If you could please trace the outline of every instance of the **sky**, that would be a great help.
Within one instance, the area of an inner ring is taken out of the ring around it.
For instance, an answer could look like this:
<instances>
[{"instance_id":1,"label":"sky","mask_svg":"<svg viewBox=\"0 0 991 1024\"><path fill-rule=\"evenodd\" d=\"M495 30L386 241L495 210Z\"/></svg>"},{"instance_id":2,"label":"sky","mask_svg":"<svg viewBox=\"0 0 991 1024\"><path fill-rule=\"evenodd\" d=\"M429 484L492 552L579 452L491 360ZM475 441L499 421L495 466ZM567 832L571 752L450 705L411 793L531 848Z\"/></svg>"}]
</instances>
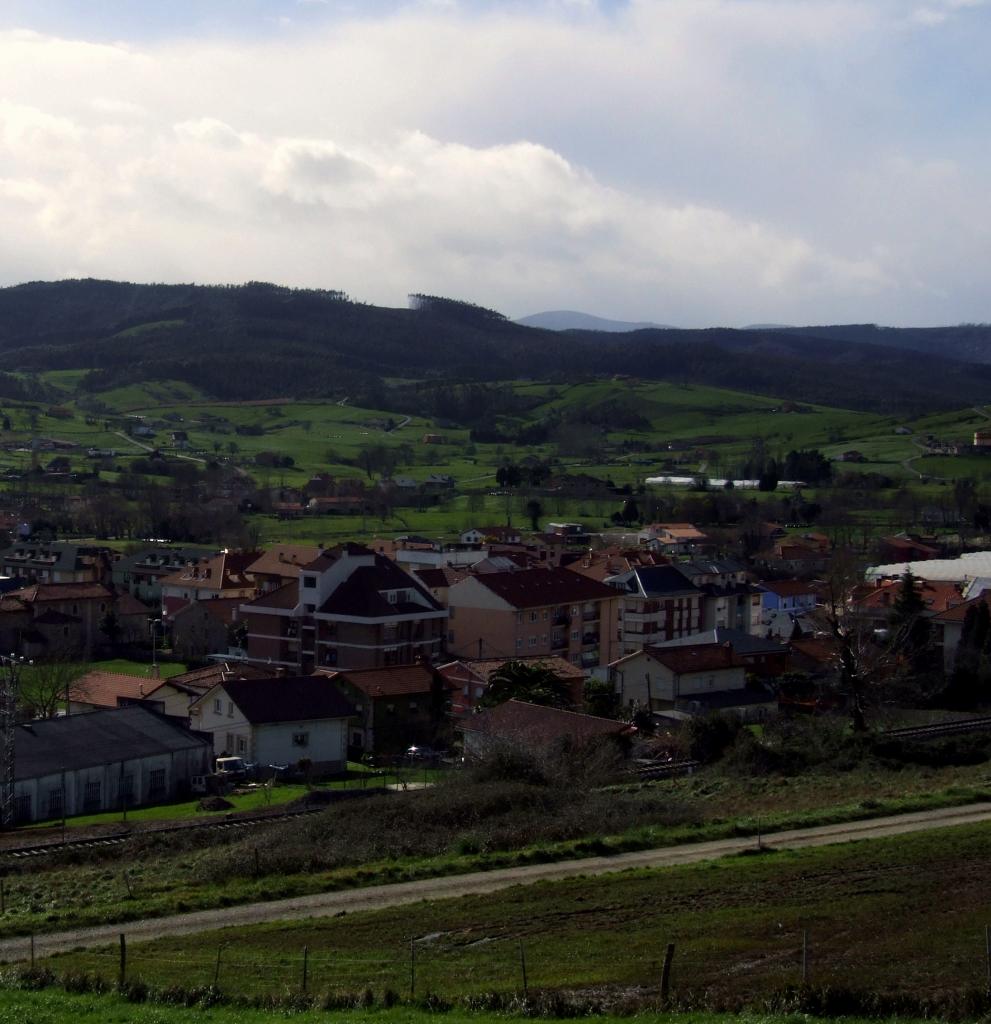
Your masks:
<instances>
[{"instance_id":1,"label":"sky","mask_svg":"<svg viewBox=\"0 0 991 1024\"><path fill-rule=\"evenodd\" d=\"M979 0L118 0L0 0L0 285L69 277L208 283L256 281L342 290L359 301L402 307L409 292L442 294L495 308L513 317L556 308L687 326L861 322L928 325L991 321L991 2Z\"/></svg>"}]
</instances>

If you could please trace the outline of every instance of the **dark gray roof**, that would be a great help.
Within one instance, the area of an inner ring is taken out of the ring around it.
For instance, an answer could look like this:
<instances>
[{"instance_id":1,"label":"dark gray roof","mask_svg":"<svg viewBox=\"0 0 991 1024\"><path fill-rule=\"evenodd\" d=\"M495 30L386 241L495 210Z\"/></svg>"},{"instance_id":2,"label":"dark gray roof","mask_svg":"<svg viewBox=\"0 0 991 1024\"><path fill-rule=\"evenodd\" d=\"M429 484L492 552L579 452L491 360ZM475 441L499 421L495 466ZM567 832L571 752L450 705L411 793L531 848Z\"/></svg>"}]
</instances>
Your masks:
<instances>
[{"instance_id":1,"label":"dark gray roof","mask_svg":"<svg viewBox=\"0 0 991 1024\"><path fill-rule=\"evenodd\" d=\"M174 720L141 706L134 705L18 725L15 730L15 776L18 780L35 778L94 766L174 752L209 745L209 739L188 730Z\"/></svg>"},{"instance_id":2,"label":"dark gray roof","mask_svg":"<svg viewBox=\"0 0 991 1024\"><path fill-rule=\"evenodd\" d=\"M735 653L741 656L770 653L781 653L788 649L786 645L773 638L754 636L744 631L723 627L717 627L708 631L679 638L652 644L654 648L667 648L708 644L721 644L730 643Z\"/></svg>"},{"instance_id":3,"label":"dark gray roof","mask_svg":"<svg viewBox=\"0 0 991 1024\"><path fill-rule=\"evenodd\" d=\"M697 587L672 565L639 567L609 579L610 585L619 586L630 594L640 594L648 598L696 594L701 593Z\"/></svg>"},{"instance_id":4,"label":"dark gray roof","mask_svg":"<svg viewBox=\"0 0 991 1024\"><path fill-rule=\"evenodd\" d=\"M239 679L229 680L222 684L224 690L237 707L252 724L350 718L356 715L356 710L327 676L299 676L253 679Z\"/></svg>"}]
</instances>

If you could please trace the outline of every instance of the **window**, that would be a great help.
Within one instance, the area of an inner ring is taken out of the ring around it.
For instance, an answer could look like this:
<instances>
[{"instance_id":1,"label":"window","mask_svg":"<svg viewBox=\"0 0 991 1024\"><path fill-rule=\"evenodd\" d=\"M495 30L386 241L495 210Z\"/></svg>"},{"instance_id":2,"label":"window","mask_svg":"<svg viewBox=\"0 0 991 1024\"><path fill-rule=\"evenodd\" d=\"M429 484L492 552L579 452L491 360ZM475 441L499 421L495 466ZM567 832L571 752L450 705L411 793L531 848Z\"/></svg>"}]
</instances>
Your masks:
<instances>
[{"instance_id":1,"label":"window","mask_svg":"<svg viewBox=\"0 0 991 1024\"><path fill-rule=\"evenodd\" d=\"M238 754L246 754L248 749L247 744L247 739L244 737L237 737L237 750Z\"/></svg>"},{"instance_id":2,"label":"window","mask_svg":"<svg viewBox=\"0 0 991 1024\"><path fill-rule=\"evenodd\" d=\"M416 701L409 701L409 710L414 711L418 709L418 705Z\"/></svg>"},{"instance_id":3,"label":"window","mask_svg":"<svg viewBox=\"0 0 991 1024\"><path fill-rule=\"evenodd\" d=\"M524 624L524 612L517 612L517 624Z\"/></svg>"},{"instance_id":4,"label":"window","mask_svg":"<svg viewBox=\"0 0 991 1024\"><path fill-rule=\"evenodd\" d=\"M540 639L540 641L542 645L546 646L548 642L548 636L547 634L543 634Z\"/></svg>"},{"instance_id":5,"label":"window","mask_svg":"<svg viewBox=\"0 0 991 1024\"><path fill-rule=\"evenodd\" d=\"M64 798L64 793L63 788L59 787L48 791L48 817L54 818L61 817L63 812Z\"/></svg>"},{"instance_id":6,"label":"window","mask_svg":"<svg viewBox=\"0 0 991 1024\"><path fill-rule=\"evenodd\" d=\"M304 604L304 612L308 614L313 614L315 611L315 604Z\"/></svg>"},{"instance_id":7,"label":"window","mask_svg":"<svg viewBox=\"0 0 991 1024\"><path fill-rule=\"evenodd\" d=\"M84 789L84 810L89 811L96 811L100 809L101 805L101 783L98 779L93 781L86 781Z\"/></svg>"},{"instance_id":8,"label":"window","mask_svg":"<svg viewBox=\"0 0 991 1024\"><path fill-rule=\"evenodd\" d=\"M538 621L538 615L537 611L530 611L530 623Z\"/></svg>"},{"instance_id":9,"label":"window","mask_svg":"<svg viewBox=\"0 0 991 1024\"><path fill-rule=\"evenodd\" d=\"M362 745L362 733L358 731L354 731L352 734L352 746L359 747Z\"/></svg>"},{"instance_id":10,"label":"window","mask_svg":"<svg viewBox=\"0 0 991 1024\"><path fill-rule=\"evenodd\" d=\"M226 737L225 752L229 754L234 751L236 738L234 734L227 733Z\"/></svg>"},{"instance_id":11,"label":"window","mask_svg":"<svg viewBox=\"0 0 991 1024\"><path fill-rule=\"evenodd\" d=\"M515 643L516 649L519 650L523 647L523 638L517 637Z\"/></svg>"},{"instance_id":12,"label":"window","mask_svg":"<svg viewBox=\"0 0 991 1024\"><path fill-rule=\"evenodd\" d=\"M387 599L390 604L396 604L397 602L398 596L397 592L393 591L389 591L387 594Z\"/></svg>"},{"instance_id":13,"label":"window","mask_svg":"<svg viewBox=\"0 0 991 1024\"><path fill-rule=\"evenodd\" d=\"M166 772L164 768L158 769L154 769L149 772L149 783L148 796L150 800L160 799L166 795Z\"/></svg>"},{"instance_id":14,"label":"window","mask_svg":"<svg viewBox=\"0 0 991 1024\"><path fill-rule=\"evenodd\" d=\"M535 647L537 644L537 638L535 635L529 637L528 643L530 647Z\"/></svg>"},{"instance_id":15,"label":"window","mask_svg":"<svg viewBox=\"0 0 991 1024\"><path fill-rule=\"evenodd\" d=\"M579 631L574 629L571 633L571 640L575 641L579 639Z\"/></svg>"},{"instance_id":16,"label":"window","mask_svg":"<svg viewBox=\"0 0 991 1024\"><path fill-rule=\"evenodd\" d=\"M134 777L133 773L125 773L120 780L120 796L123 802L128 805L134 803Z\"/></svg>"},{"instance_id":17,"label":"window","mask_svg":"<svg viewBox=\"0 0 991 1024\"><path fill-rule=\"evenodd\" d=\"M547 620L549 616L549 611L548 609L544 609L542 613L542 616L543 620Z\"/></svg>"},{"instance_id":18,"label":"window","mask_svg":"<svg viewBox=\"0 0 991 1024\"><path fill-rule=\"evenodd\" d=\"M234 717L234 706L233 702L229 700L227 710L227 717Z\"/></svg>"},{"instance_id":19,"label":"window","mask_svg":"<svg viewBox=\"0 0 991 1024\"><path fill-rule=\"evenodd\" d=\"M32 798L30 794L18 795L15 802L15 817L18 822L26 822L31 821L33 817L32 810Z\"/></svg>"},{"instance_id":20,"label":"window","mask_svg":"<svg viewBox=\"0 0 991 1024\"><path fill-rule=\"evenodd\" d=\"M447 642L452 645L455 641L455 635L454 631L448 631L447 638Z\"/></svg>"},{"instance_id":21,"label":"window","mask_svg":"<svg viewBox=\"0 0 991 1024\"><path fill-rule=\"evenodd\" d=\"M316 586L316 577L312 576L302 576L303 585L304 589L314 589Z\"/></svg>"},{"instance_id":22,"label":"window","mask_svg":"<svg viewBox=\"0 0 991 1024\"><path fill-rule=\"evenodd\" d=\"M214 701L214 711L217 715L222 713L222 702L220 698L216 698Z\"/></svg>"}]
</instances>

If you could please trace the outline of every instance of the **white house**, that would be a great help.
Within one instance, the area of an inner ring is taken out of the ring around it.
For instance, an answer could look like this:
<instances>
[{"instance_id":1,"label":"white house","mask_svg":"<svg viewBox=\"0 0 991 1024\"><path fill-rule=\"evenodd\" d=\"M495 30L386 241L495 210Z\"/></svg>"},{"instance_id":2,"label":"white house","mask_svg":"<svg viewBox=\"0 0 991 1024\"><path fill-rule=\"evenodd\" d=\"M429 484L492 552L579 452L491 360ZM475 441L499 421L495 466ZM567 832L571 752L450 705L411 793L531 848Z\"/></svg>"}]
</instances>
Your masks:
<instances>
[{"instance_id":1,"label":"white house","mask_svg":"<svg viewBox=\"0 0 991 1024\"><path fill-rule=\"evenodd\" d=\"M236 755L260 765L296 763L308 759L316 772L329 773L346 768L349 719L356 716L356 710L326 676L299 676L254 679L233 679L218 683L190 706L190 716L194 728L212 735L214 756Z\"/></svg>"},{"instance_id":2,"label":"white house","mask_svg":"<svg viewBox=\"0 0 991 1024\"><path fill-rule=\"evenodd\" d=\"M729 643L711 643L664 648L651 647L618 660L610 665L610 676L623 705L646 709L665 718L682 719L718 710L732 711L747 721L760 721L776 713L776 698L762 686L747 686L746 664Z\"/></svg>"}]
</instances>

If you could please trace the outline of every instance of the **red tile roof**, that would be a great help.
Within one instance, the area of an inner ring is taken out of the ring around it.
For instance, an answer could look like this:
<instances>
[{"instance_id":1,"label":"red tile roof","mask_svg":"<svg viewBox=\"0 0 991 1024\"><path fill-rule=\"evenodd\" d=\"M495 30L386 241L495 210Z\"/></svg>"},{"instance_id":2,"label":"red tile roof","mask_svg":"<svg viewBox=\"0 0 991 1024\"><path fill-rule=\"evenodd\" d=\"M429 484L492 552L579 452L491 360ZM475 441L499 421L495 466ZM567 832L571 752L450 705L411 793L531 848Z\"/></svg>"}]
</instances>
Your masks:
<instances>
[{"instance_id":1,"label":"red tile roof","mask_svg":"<svg viewBox=\"0 0 991 1024\"><path fill-rule=\"evenodd\" d=\"M991 605L991 592L986 591L977 597L954 605L939 613L934 616L937 621L944 622L963 622L969 609L978 605L982 602Z\"/></svg>"},{"instance_id":2,"label":"red tile roof","mask_svg":"<svg viewBox=\"0 0 991 1024\"><path fill-rule=\"evenodd\" d=\"M519 571L484 574L472 577L516 609L520 609L618 598L618 591L604 584L565 569L528 569Z\"/></svg>"},{"instance_id":3,"label":"red tile roof","mask_svg":"<svg viewBox=\"0 0 991 1024\"><path fill-rule=\"evenodd\" d=\"M510 739L519 739L544 745L565 738L581 742L604 736L630 734L637 730L631 724L570 711L537 705L517 700L509 700L497 706L470 716L462 721L458 727L464 731Z\"/></svg>"},{"instance_id":4,"label":"red tile roof","mask_svg":"<svg viewBox=\"0 0 991 1024\"><path fill-rule=\"evenodd\" d=\"M71 600L110 600L113 596L107 588L98 583L47 583L34 585L8 592L6 598L19 598L28 603Z\"/></svg>"},{"instance_id":5,"label":"red tile roof","mask_svg":"<svg viewBox=\"0 0 991 1024\"><path fill-rule=\"evenodd\" d=\"M430 667L420 664L415 665L393 666L369 669L337 671L323 670L318 674L328 676L333 680L345 681L370 697L389 697L431 693L434 683L434 672Z\"/></svg>"},{"instance_id":6,"label":"red tile roof","mask_svg":"<svg viewBox=\"0 0 991 1024\"><path fill-rule=\"evenodd\" d=\"M781 580L779 581L760 581L759 585L766 590L770 591L782 597L788 597L812 594L816 591L808 581L792 580Z\"/></svg>"},{"instance_id":7,"label":"red tile roof","mask_svg":"<svg viewBox=\"0 0 991 1024\"><path fill-rule=\"evenodd\" d=\"M705 672L745 666L745 662L737 655L729 643L723 644L705 644L668 648L645 647L650 656L679 676L697 672Z\"/></svg>"},{"instance_id":8,"label":"red tile roof","mask_svg":"<svg viewBox=\"0 0 991 1024\"><path fill-rule=\"evenodd\" d=\"M118 697L127 700L136 700L145 698L161 684L160 680L153 678L105 672L96 670L86 673L74 682L70 690L70 697L73 702L103 707L118 707Z\"/></svg>"},{"instance_id":9,"label":"red tile roof","mask_svg":"<svg viewBox=\"0 0 991 1024\"><path fill-rule=\"evenodd\" d=\"M300 568L313 562L322 553L322 548L316 545L303 545L281 544L268 549L246 567L246 573L253 575L277 575L289 578L297 576Z\"/></svg>"}]
</instances>

